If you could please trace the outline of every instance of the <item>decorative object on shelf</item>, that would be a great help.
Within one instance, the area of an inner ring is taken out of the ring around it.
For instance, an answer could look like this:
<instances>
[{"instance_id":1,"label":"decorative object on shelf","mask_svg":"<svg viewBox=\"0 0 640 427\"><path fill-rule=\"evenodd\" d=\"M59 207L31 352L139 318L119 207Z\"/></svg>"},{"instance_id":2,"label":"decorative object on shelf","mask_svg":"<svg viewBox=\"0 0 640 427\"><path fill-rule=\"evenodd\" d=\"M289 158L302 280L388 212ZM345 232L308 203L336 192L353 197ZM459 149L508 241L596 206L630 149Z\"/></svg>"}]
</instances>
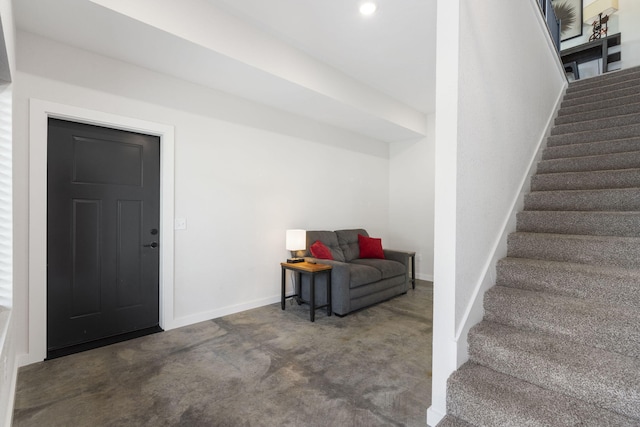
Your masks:
<instances>
[{"instance_id":1,"label":"decorative object on shelf","mask_svg":"<svg viewBox=\"0 0 640 427\"><path fill-rule=\"evenodd\" d=\"M307 249L306 248L306 231L299 229L291 229L286 231L286 249L292 252L292 258L287 259L287 263L296 263L303 262L304 259L295 256L295 252Z\"/></svg>"},{"instance_id":2,"label":"decorative object on shelf","mask_svg":"<svg viewBox=\"0 0 640 427\"><path fill-rule=\"evenodd\" d=\"M582 35L582 0L552 0L552 5L557 18L561 21L561 41L565 41Z\"/></svg>"},{"instance_id":3,"label":"decorative object on shelf","mask_svg":"<svg viewBox=\"0 0 640 427\"><path fill-rule=\"evenodd\" d=\"M607 36L609 17L618 10L618 0L596 0L584 8L585 24L592 25L592 33L588 41L593 41L599 39L604 36Z\"/></svg>"}]
</instances>

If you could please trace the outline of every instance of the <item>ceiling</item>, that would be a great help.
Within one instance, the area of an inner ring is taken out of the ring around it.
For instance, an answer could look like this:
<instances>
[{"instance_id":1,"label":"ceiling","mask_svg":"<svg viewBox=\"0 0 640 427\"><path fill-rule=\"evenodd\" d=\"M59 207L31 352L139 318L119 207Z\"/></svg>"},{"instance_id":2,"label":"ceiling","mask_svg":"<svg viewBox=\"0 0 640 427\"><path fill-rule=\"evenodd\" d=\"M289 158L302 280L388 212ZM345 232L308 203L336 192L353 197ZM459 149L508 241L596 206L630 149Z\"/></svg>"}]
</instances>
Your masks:
<instances>
[{"instance_id":1,"label":"ceiling","mask_svg":"<svg viewBox=\"0 0 640 427\"><path fill-rule=\"evenodd\" d=\"M14 13L18 29L203 85L377 139L390 142L418 137L426 132L426 115L434 111L435 85L435 0L377 0L378 12L367 18L358 13L359 0L156 0L14 0Z\"/></svg>"}]
</instances>

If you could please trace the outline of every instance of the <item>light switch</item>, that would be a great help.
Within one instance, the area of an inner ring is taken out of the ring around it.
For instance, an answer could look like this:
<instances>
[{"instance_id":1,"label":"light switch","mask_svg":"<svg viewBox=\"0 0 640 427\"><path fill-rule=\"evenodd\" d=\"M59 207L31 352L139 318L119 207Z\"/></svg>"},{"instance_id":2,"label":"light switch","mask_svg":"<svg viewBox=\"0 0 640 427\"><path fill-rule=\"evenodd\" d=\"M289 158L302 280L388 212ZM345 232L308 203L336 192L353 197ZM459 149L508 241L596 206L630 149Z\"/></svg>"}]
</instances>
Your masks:
<instances>
[{"instance_id":1,"label":"light switch","mask_svg":"<svg viewBox=\"0 0 640 427\"><path fill-rule=\"evenodd\" d=\"M187 228L186 218L175 218L175 227L173 227L177 230L183 230Z\"/></svg>"}]
</instances>

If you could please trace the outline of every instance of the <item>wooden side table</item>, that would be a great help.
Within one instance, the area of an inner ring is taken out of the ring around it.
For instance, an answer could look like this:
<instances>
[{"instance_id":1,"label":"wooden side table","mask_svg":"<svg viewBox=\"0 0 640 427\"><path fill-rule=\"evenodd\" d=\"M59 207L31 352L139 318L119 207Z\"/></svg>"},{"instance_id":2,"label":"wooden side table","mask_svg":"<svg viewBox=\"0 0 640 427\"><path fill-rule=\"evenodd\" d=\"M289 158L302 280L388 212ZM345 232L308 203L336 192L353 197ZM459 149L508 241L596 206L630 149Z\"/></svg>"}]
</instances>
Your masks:
<instances>
[{"instance_id":1,"label":"wooden side table","mask_svg":"<svg viewBox=\"0 0 640 427\"><path fill-rule=\"evenodd\" d=\"M285 311L285 303L286 299L297 297L297 300L310 305L310 321L314 323L315 317L315 310L321 308L327 307L327 315L331 316L332 312L331 301L331 272L332 266L325 264L314 264L306 262L296 263L289 263L283 262L281 265L281 308ZM296 293L286 296L285 294L286 270L294 271L298 276L305 274L310 275L310 297L308 302L301 298L302 291L300 286L300 294ZM327 302L325 305L315 306L315 276L318 274L326 274L327 278Z\"/></svg>"}]
</instances>

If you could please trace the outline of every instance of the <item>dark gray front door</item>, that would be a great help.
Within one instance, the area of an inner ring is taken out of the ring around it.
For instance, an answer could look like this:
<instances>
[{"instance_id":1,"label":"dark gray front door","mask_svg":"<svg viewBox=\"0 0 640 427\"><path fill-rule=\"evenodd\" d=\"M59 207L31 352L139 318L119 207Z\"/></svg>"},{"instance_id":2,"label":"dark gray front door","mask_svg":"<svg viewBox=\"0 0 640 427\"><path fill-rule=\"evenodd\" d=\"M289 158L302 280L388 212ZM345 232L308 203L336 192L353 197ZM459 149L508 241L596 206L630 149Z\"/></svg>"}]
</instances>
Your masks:
<instances>
[{"instance_id":1,"label":"dark gray front door","mask_svg":"<svg viewBox=\"0 0 640 427\"><path fill-rule=\"evenodd\" d=\"M47 351L49 359L66 348L93 343L97 346L104 340L151 328L159 328L159 252L160 142L158 137L49 118L48 130L47 307Z\"/></svg>"}]
</instances>

